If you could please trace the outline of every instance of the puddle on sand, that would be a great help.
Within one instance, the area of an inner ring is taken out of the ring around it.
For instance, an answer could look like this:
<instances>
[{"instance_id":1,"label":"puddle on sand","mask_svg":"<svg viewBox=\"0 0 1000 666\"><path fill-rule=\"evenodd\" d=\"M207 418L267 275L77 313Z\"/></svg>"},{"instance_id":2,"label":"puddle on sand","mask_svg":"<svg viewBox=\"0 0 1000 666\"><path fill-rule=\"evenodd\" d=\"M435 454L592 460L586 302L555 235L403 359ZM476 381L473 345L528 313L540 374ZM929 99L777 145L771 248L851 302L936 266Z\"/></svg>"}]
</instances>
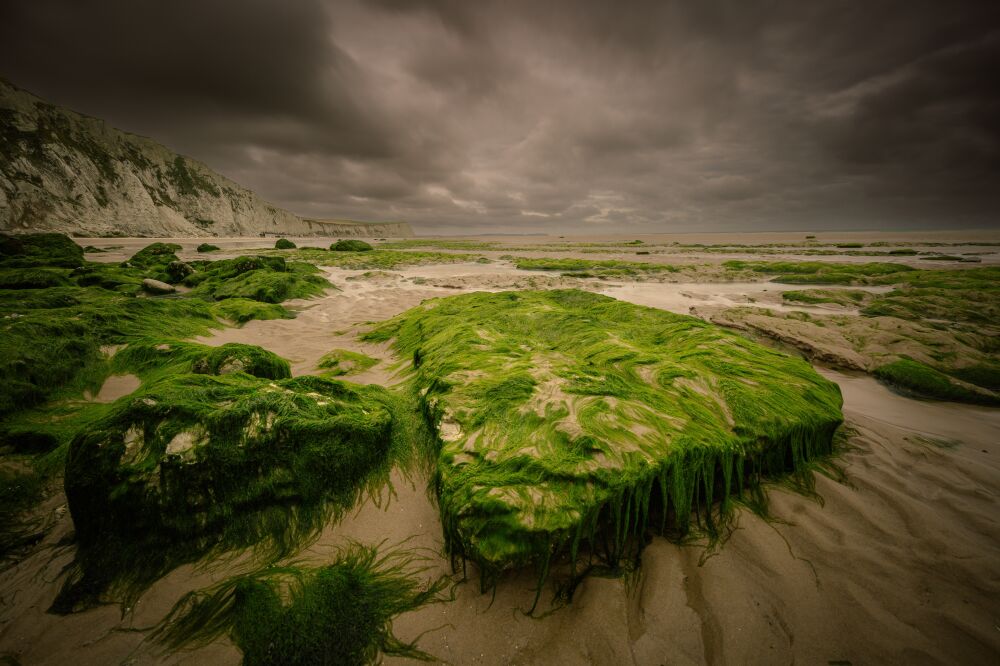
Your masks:
<instances>
[{"instance_id":1,"label":"puddle on sand","mask_svg":"<svg viewBox=\"0 0 1000 666\"><path fill-rule=\"evenodd\" d=\"M112 375L107 378L96 395L92 395L88 392L85 396L90 401L102 403L109 403L114 401L137 390L140 386L141 382L139 378L131 374L126 374L122 375Z\"/></svg>"}]
</instances>

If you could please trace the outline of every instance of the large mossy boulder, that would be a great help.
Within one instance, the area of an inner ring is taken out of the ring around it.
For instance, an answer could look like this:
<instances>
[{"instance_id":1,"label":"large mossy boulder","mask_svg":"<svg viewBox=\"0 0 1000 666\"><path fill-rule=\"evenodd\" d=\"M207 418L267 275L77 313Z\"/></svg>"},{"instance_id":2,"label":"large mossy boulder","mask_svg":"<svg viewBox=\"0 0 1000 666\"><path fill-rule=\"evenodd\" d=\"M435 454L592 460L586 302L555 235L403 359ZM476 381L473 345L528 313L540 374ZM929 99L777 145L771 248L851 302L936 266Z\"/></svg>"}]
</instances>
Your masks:
<instances>
[{"instance_id":1,"label":"large mossy boulder","mask_svg":"<svg viewBox=\"0 0 1000 666\"><path fill-rule=\"evenodd\" d=\"M280 250L291 249L295 249L297 245L293 242L284 238L279 238L275 244L275 248Z\"/></svg>"},{"instance_id":2,"label":"large mossy boulder","mask_svg":"<svg viewBox=\"0 0 1000 666\"><path fill-rule=\"evenodd\" d=\"M337 507L349 507L377 471L386 471L398 426L389 395L379 387L363 387L315 377L275 380L262 379L241 373L217 375L201 374L170 375L115 403L105 418L75 437L70 446L65 471L65 491L77 534L79 571L55 602L53 610L65 613L93 602L115 585L142 587L181 562L195 561L209 551L266 543L275 555L286 555L308 535L316 533Z\"/></svg>"},{"instance_id":3,"label":"large mossy boulder","mask_svg":"<svg viewBox=\"0 0 1000 666\"><path fill-rule=\"evenodd\" d=\"M331 244L329 249L332 251L347 252L358 252L371 251L375 248L367 242L355 239L347 239L343 240L339 240L332 244Z\"/></svg>"},{"instance_id":4,"label":"large mossy boulder","mask_svg":"<svg viewBox=\"0 0 1000 666\"><path fill-rule=\"evenodd\" d=\"M182 249L179 244L157 242L143 248L137 252L129 259L127 263L134 267L146 269L154 269L165 270L169 263L179 261L176 252Z\"/></svg>"},{"instance_id":5,"label":"large mossy boulder","mask_svg":"<svg viewBox=\"0 0 1000 666\"><path fill-rule=\"evenodd\" d=\"M394 339L395 348L413 360L412 384L440 441L436 459L436 486L447 545L453 554L475 560L486 575L531 562L544 567L554 555L575 556L584 545L612 566L618 564L649 529L684 535L695 508L711 528L716 501L724 511L729 499L764 476L803 469L810 460L830 452L834 433L842 421L839 387L818 375L807 363L700 320L580 291L567 291L478 293L431 300L375 328L367 338L378 341Z\"/></svg>"},{"instance_id":6,"label":"large mossy boulder","mask_svg":"<svg viewBox=\"0 0 1000 666\"><path fill-rule=\"evenodd\" d=\"M189 373L219 375L242 373L263 379L286 379L291 377L290 364L278 355L259 346L239 343L227 343L217 347L186 341L147 339L132 342L118 352L114 359L116 371L123 373L133 373L154 378L158 374L185 374Z\"/></svg>"},{"instance_id":7,"label":"large mossy boulder","mask_svg":"<svg viewBox=\"0 0 1000 666\"><path fill-rule=\"evenodd\" d=\"M192 294L219 300L239 298L269 303L278 303L295 298L306 298L317 295L330 287L330 283L319 274L319 270L312 265L300 262L286 262L283 257L260 256L243 256L238 258L211 262L193 262L197 271L184 279L183 283L193 288Z\"/></svg>"},{"instance_id":8,"label":"large mossy boulder","mask_svg":"<svg viewBox=\"0 0 1000 666\"><path fill-rule=\"evenodd\" d=\"M83 248L66 235L55 233L40 233L38 234L10 235L0 234L0 266L15 268L21 268L42 266L66 268L75 268L85 263Z\"/></svg>"}]
</instances>

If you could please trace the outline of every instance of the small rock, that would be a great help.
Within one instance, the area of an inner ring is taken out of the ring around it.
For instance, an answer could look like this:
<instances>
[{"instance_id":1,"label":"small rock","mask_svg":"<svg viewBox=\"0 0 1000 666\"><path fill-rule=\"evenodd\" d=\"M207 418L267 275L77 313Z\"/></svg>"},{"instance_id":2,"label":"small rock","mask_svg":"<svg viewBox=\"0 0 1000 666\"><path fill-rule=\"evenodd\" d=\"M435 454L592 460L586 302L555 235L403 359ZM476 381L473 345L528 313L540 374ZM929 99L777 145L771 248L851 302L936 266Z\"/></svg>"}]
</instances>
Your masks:
<instances>
[{"instance_id":1,"label":"small rock","mask_svg":"<svg viewBox=\"0 0 1000 666\"><path fill-rule=\"evenodd\" d=\"M231 374L233 373L246 371L246 365L240 358L234 358L230 359L227 359L221 366L218 371L219 375Z\"/></svg>"},{"instance_id":2,"label":"small rock","mask_svg":"<svg viewBox=\"0 0 1000 666\"><path fill-rule=\"evenodd\" d=\"M177 289L173 286L161 281L149 278L147 278L142 281L142 287L148 292L155 294L165 294L174 293Z\"/></svg>"},{"instance_id":3,"label":"small rock","mask_svg":"<svg viewBox=\"0 0 1000 666\"><path fill-rule=\"evenodd\" d=\"M195 272L194 268L182 261L171 261L168 265L166 270L173 282L178 282Z\"/></svg>"}]
</instances>

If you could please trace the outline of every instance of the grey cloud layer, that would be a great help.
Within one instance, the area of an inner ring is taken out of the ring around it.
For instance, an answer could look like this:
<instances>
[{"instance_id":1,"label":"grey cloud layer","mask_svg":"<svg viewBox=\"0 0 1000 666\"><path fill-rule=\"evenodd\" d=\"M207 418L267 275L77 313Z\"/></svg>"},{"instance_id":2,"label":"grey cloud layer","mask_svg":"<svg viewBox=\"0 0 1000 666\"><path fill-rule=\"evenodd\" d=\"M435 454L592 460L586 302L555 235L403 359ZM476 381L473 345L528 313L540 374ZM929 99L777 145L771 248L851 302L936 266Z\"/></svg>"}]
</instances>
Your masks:
<instances>
[{"instance_id":1,"label":"grey cloud layer","mask_svg":"<svg viewBox=\"0 0 1000 666\"><path fill-rule=\"evenodd\" d=\"M377 2L115 1L31 0L0 7L0 74L47 98L157 139L208 164L291 210L310 216L410 220L426 232L463 233L538 231L564 232L996 226L1000 200L1000 94L991 72L1000 64L1000 8L996 3L882 2L486 2L382 0Z\"/></svg>"}]
</instances>

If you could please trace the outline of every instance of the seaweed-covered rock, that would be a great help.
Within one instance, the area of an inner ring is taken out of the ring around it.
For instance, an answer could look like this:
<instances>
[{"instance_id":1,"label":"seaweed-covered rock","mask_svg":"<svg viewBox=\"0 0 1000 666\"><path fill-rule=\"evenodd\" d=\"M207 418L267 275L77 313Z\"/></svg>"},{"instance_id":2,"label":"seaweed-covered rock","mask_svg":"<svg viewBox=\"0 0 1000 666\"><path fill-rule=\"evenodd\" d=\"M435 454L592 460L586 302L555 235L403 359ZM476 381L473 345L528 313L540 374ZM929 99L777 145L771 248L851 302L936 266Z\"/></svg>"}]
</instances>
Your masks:
<instances>
[{"instance_id":1,"label":"seaweed-covered rock","mask_svg":"<svg viewBox=\"0 0 1000 666\"><path fill-rule=\"evenodd\" d=\"M297 262L285 262L284 257L252 256L243 256L238 258L211 262L194 262L199 270L182 281L185 285L193 287L193 294L218 300L240 298L269 303L279 303L292 298L305 298L322 293L330 284L313 265Z\"/></svg>"},{"instance_id":2,"label":"seaweed-covered rock","mask_svg":"<svg viewBox=\"0 0 1000 666\"><path fill-rule=\"evenodd\" d=\"M177 244L156 242L140 250L129 259L127 263L134 267L146 269L156 269L163 270L172 262L178 261L176 254L182 247Z\"/></svg>"},{"instance_id":3,"label":"seaweed-covered rock","mask_svg":"<svg viewBox=\"0 0 1000 666\"><path fill-rule=\"evenodd\" d=\"M394 338L396 348L414 360L413 383L440 441L435 481L446 538L451 553L476 560L486 575L533 561L544 568L553 554L565 553L574 558L585 543L613 566L649 528L684 534L693 508L702 506L711 527L713 501L721 500L723 513L730 497L762 475L803 469L808 461L831 451L833 434L842 421L840 390L802 361L702 321L585 292L568 291L479 293L430 300L374 329L368 339L383 341Z\"/></svg>"},{"instance_id":4,"label":"seaweed-covered rock","mask_svg":"<svg viewBox=\"0 0 1000 666\"><path fill-rule=\"evenodd\" d=\"M275 248L280 250L289 249L295 249L297 244L284 238L279 238L275 244Z\"/></svg>"},{"instance_id":5,"label":"seaweed-covered rock","mask_svg":"<svg viewBox=\"0 0 1000 666\"><path fill-rule=\"evenodd\" d=\"M292 377L288 362L275 354L258 346L235 343L228 343L219 347L210 348L192 363L192 372L200 374L224 375L239 372L267 379L283 379Z\"/></svg>"},{"instance_id":6,"label":"seaweed-covered rock","mask_svg":"<svg viewBox=\"0 0 1000 666\"><path fill-rule=\"evenodd\" d=\"M83 248L66 235L55 233L41 233L13 236L0 234L0 265L15 268L42 266L74 268L84 263Z\"/></svg>"},{"instance_id":7,"label":"seaweed-covered rock","mask_svg":"<svg viewBox=\"0 0 1000 666\"><path fill-rule=\"evenodd\" d=\"M203 243L197 246L196 251L200 253L207 253L217 251L221 249L217 246L212 244L207 243Z\"/></svg>"},{"instance_id":8,"label":"seaweed-covered rock","mask_svg":"<svg viewBox=\"0 0 1000 666\"><path fill-rule=\"evenodd\" d=\"M374 249L372 245L364 241L353 239L347 239L345 240L339 240L330 245L330 250L333 251L354 252L371 251Z\"/></svg>"},{"instance_id":9,"label":"seaweed-covered rock","mask_svg":"<svg viewBox=\"0 0 1000 666\"><path fill-rule=\"evenodd\" d=\"M170 375L115 403L105 418L72 440L66 464L65 489L79 544L79 576L70 581L53 608L65 613L94 600L115 583L143 586L181 562L193 561L213 549L245 546L264 541L280 556L325 524L331 510L352 504L374 472L387 469L396 427L388 393L377 387L361 387L311 376L273 381L238 373L219 376L192 374Z\"/></svg>"},{"instance_id":10,"label":"seaweed-covered rock","mask_svg":"<svg viewBox=\"0 0 1000 666\"><path fill-rule=\"evenodd\" d=\"M43 289L66 285L68 281L66 275L67 271L63 270L47 268L19 268L15 269L0 269L0 289Z\"/></svg>"},{"instance_id":11,"label":"seaweed-covered rock","mask_svg":"<svg viewBox=\"0 0 1000 666\"><path fill-rule=\"evenodd\" d=\"M166 272L169 277L169 281L172 283L180 282L185 278L194 273L194 269L187 263L180 261L173 261L166 265Z\"/></svg>"}]
</instances>

